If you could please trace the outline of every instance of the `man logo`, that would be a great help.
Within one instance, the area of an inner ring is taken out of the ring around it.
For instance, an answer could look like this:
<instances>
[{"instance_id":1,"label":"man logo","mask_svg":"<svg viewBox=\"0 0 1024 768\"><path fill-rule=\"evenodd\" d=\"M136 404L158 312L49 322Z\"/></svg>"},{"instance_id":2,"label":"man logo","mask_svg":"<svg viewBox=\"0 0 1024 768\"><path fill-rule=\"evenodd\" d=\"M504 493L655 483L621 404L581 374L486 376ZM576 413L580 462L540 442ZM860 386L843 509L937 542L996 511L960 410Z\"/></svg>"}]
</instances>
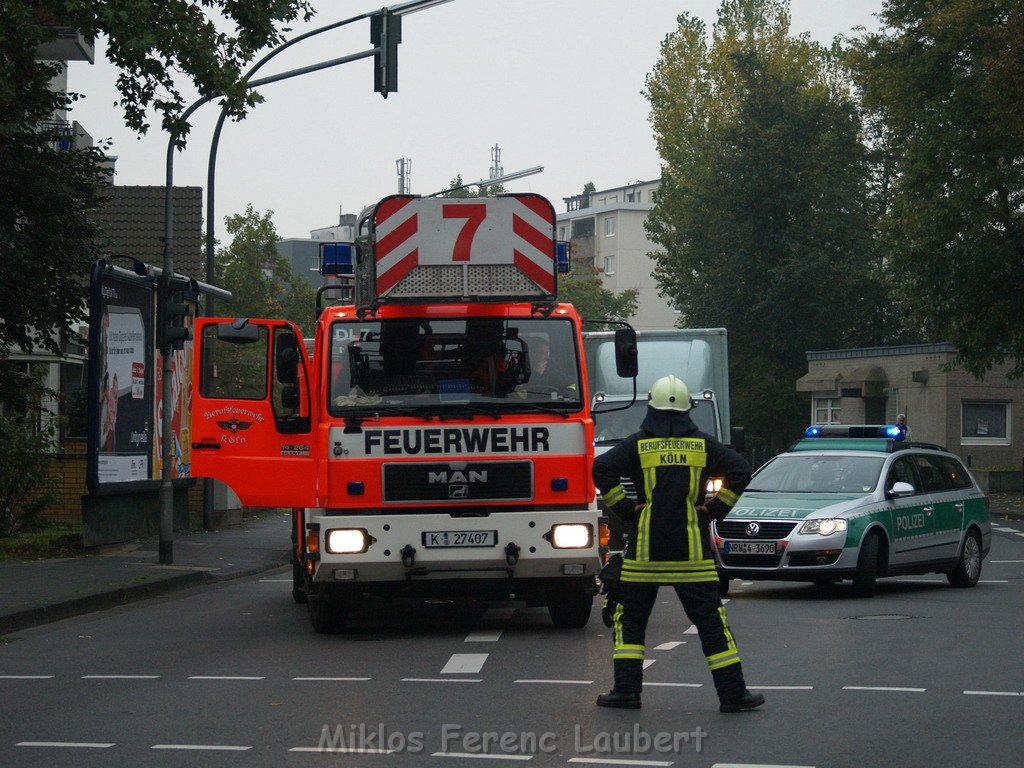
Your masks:
<instances>
[{"instance_id":1,"label":"man logo","mask_svg":"<svg viewBox=\"0 0 1024 768\"><path fill-rule=\"evenodd\" d=\"M469 496L469 486L464 484L459 485L449 485L449 498L456 499L467 499Z\"/></svg>"},{"instance_id":2,"label":"man logo","mask_svg":"<svg viewBox=\"0 0 1024 768\"><path fill-rule=\"evenodd\" d=\"M756 537L760 530L760 525L755 522L751 522L745 527L745 532L748 537Z\"/></svg>"},{"instance_id":3,"label":"man logo","mask_svg":"<svg viewBox=\"0 0 1024 768\"><path fill-rule=\"evenodd\" d=\"M484 470L470 470L466 471L454 470L446 471L428 471L428 484L446 484L448 488L448 499L470 499L469 489L471 484L486 484L488 479L488 472Z\"/></svg>"}]
</instances>

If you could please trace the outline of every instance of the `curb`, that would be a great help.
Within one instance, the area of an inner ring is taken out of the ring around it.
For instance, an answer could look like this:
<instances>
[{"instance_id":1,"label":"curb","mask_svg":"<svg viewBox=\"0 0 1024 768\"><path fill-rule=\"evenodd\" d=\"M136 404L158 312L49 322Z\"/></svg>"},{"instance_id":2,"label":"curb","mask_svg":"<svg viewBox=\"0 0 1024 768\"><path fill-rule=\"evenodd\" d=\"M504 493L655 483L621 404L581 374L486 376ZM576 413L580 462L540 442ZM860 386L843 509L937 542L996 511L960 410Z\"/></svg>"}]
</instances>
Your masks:
<instances>
[{"instance_id":1,"label":"curb","mask_svg":"<svg viewBox=\"0 0 1024 768\"><path fill-rule=\"evenodd\" d=\"M57 603L19 611L0 617L0 636L13 633L50 623L164 595L201 585L230 581L274 570L289 563L289 552L284 552L279 563L264 564L225 575L219 575L206 571L195 571L172 576L156 581L122 587Z\"/></svg>"}]
</instances>

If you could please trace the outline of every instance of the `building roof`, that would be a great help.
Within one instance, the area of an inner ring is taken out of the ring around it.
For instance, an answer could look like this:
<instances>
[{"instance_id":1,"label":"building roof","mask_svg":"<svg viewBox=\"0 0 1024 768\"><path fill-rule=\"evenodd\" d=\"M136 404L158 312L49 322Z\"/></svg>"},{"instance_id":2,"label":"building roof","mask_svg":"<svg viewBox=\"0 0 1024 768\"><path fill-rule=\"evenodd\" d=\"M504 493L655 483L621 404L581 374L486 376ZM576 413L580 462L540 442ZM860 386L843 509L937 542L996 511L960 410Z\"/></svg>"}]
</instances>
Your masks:
<instances>
[{"instance_id":1,"label":"building roof","mask_svg":"<svg viewBox=\"0 0 1024 768\"><path fill-rule=\"evenodd\" d=\"M829 360L868 357L899 356L918 354L953 353L957 352L956 346L949 342L942 342L929 344L924 343L879 347L815 351L806 352L807 361L818 360Z\"/></svg>"},{"instance_id":2,"label":"building roof","mask_svg":"<svg viewBox=\"0 0 1024 768\"><path fill-rule=\"evenodd\" d=\"M98 209L95 216L101 227L106 242L104 249L109 256L129 256L155 266L162 267L164 255L165 207L165 188L161 186L113 186L102 188L101 195L108 199L107 204ZM175 187L173 191L174 218L173 255L175 271L203 279L205 269L203 257L203 208L202 187Z\"/></svg>"}]
</instances>

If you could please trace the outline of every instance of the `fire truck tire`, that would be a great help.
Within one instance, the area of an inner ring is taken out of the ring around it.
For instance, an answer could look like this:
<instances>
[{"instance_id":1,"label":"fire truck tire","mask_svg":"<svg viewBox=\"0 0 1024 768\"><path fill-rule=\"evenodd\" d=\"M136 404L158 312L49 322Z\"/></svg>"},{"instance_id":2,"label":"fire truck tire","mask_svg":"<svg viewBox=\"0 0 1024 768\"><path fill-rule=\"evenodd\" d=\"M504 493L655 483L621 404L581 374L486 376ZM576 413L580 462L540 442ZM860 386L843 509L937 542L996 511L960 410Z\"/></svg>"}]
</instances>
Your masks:
<instances>
[{"instance_id":1,"label":"fire truck tire","mask_svg":"<svg viewBox=\"0 0 1024 768\"><path fill-rule=\"evenodd\" d=\"M307 605L312 626L317 634L336 634L344 631L347 625L349 609L335 586L323 584L311 584L309 589Z\"/></svg>"},{"instance_id":2,"label":"fire truck tire","mask_svg":"<svg viewBox=\"0 0 1024 768\"><path fill-rule=\"evenodd\" d=\"M581 587L578 582L571 581L565 584L550 584L546 590L546 598L549 614L554 625L561 628L580 628L586 626L590 617L594 601L594 592L592 588Z\"/></svg>"},{"instance_id":3,"label":"fire truck tire","mask_svg":"<svg viewBox=\"0 0 1024 768\"><path fill-rule=\"evenodd\" d=\"M295 603L304 604L308 603L308 596L304 569L301 563L293 555L292 562L292 596Z\"/></svg>"}]
</instances>

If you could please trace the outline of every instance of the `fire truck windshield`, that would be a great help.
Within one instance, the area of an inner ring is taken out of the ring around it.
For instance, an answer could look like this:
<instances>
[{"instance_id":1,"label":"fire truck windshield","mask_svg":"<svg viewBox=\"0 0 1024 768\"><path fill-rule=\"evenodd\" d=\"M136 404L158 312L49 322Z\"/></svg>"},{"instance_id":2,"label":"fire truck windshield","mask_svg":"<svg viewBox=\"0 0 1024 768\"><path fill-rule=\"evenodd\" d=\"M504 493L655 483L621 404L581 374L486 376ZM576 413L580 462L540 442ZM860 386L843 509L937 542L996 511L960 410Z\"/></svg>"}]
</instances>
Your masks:
<instances>
[{"instance_id":1,"label":"fire truck windshield","mask_svg":"<svg viewBox=\"0 0 1024 768\"><path fill-rule=\"evenodd\" d=\"M582 408L579 357L571 321L554 318L477 317L444 319L371 319L334 322L331 327L331 362L329 374L329 413L340 416L374 407L440 410L470 405L501 411L556 409L574 412Z\"/></svg>"}]
</instances>

